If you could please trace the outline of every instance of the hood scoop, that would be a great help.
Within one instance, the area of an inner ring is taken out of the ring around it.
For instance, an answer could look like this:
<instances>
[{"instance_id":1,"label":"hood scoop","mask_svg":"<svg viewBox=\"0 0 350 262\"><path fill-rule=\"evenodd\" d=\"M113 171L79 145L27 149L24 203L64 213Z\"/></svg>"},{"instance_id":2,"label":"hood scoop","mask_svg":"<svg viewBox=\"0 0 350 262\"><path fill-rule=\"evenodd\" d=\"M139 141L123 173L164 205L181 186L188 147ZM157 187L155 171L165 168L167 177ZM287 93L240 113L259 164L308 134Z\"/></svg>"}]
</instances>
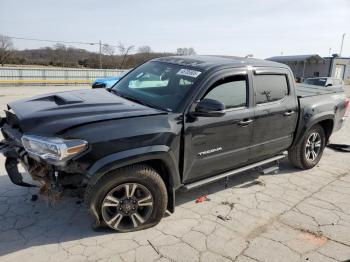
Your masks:
<instances>
[{"instance_id":1,"label":"hood scoop","mask_svg":"<svg viewBox=\"0 0 350 262\"><path fill-rule=\"evenodd\" d=\"M60 94L55 94L43 97L38 98L33 100L34 101L49 101L53 102L57 105L66 105L80 103L85 102L82 99L74 95L67 93L62 93Z\"/></svg>"}]
</instances>

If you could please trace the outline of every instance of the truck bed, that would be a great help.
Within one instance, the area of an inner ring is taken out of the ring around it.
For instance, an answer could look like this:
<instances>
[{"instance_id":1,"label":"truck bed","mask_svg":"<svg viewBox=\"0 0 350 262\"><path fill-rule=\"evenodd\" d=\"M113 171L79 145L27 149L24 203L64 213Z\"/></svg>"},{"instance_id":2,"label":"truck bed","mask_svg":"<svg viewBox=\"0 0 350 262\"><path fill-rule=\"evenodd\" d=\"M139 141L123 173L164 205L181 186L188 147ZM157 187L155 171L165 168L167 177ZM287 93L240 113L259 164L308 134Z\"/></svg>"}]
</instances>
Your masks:
<instances>
[{"instance_id":1,"label":"truck bed","mask_svg":"<svg viewBox=\"0 0 350 262\"><path fill-rule=\"evenodd\" d=\"M301 98L306 97L322 95L330 94L334 93L343 92L344 90L340 88L321 87L319 86L303 84L297 84L296 86L296 90L297 96Z\"/></svg>"}]
</instances>

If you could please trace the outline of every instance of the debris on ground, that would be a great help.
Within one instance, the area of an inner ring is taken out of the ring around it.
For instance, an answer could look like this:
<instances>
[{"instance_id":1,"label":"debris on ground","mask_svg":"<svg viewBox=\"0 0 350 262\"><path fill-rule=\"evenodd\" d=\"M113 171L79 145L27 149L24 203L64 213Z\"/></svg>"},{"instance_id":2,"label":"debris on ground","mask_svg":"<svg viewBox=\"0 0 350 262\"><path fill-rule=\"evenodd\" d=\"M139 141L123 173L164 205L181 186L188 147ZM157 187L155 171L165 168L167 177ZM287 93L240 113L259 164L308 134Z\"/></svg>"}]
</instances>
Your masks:
<instances>
[{"instance_id":1,"label":"debris on ground","mask_svg":"<svg viewBox=\"0 0 350 262\"><path fill-rule=\"evenodd\" d=\"M329 144L326 146L334 150L344 152L350 152L350 145L342 144Z\"/></svg>"},{"instance_id":2,"label":"debris on ground","mask_svg":"<svg viewBox=\"0 0 350 262\"><path fill-rule=\"evenodd\" d=\"M205 196L198 197L195 201L195 203L201 203L205 201L210 201L210 199L206 196L208 195L203 195Z\"/></svg>"},{"instance_id":3,"label":"debris on ground","mask_svg":"<svg viewBox=\"0 0 350 262\"><path fill-rule=\"evenodd\" d=\"M147 240L148 242L158 255L160 254L160 253L156 247L152 244L150 240Z\"/></svg>"},{"instance_id":4,"label":"debris on ground","mask_svg":"<svg viewBox=\"0 0 350 262\"><path fill-rule=\"evenodd\" d=\"M38 200L38 195L34 194L32 195L30 200L33 201L33 202Z\"/></svg>"},{"instance_id":5,"label":"debris on ground","mask_svg":"<svg viewBox=\"0 0 350 262\"><path fill-rule=\"evenodd\" d=\"M226 221L231 220L232 220L232 217L227 215L227 216L218 215L217 218L218 218L226 222Z\"/></svg>"},{"instance_id":6,"label":"debris on ground","mask_svg":"<svg viewBox=\"0 0 350 262\"><path fill-rule=\"evenodd\" d=\"M260 180L256 180L255 183L256 185L265 186L266 185L264 181Z\"/></svg>"},{"instance_id":7,"label":"debris on ground","mask_svg":"<svg viewBox=\"0 0 350 262\"><path fill-rule=\"evenodd\" d=\"M231 210L233 210L235 203L230 202L226 201L221 202L222 205L226 205L230 207Z\"/></svg>"},{"instance_id":8,"label":"debris on ground","mask_svg":"<svg viewBox=\"0 0 350 262\"><path fill-rule=\"evenodd\" d=\"M237 187L239 188L249 188L249 187L257 185L264 186L266 185L264 181L260 180L256 180L252 181L248 183L246 183L240 186Z\"/></svg>"}]
</instances>

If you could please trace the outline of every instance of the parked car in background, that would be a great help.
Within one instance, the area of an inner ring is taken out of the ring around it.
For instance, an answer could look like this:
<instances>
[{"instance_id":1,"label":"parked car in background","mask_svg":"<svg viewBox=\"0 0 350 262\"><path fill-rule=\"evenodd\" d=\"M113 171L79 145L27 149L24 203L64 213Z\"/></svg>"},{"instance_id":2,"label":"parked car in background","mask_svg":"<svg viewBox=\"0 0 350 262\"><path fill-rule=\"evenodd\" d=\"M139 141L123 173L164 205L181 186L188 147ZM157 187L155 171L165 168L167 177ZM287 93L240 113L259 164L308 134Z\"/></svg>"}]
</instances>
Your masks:
<instances>
[{"instance_id":1,"label":"parked car in background","mask_svg":"<svg viewBox=\"0 0 350 262\"><path fill-rule=\"evenodd\" d=\"M342 79L335 78L331 77L318 77L314 78L308 78L302 83L304 84L320 86L327 87L343 88L343 86L344 84Z\"/></svg>"},{"instance_id":2,"label":"parked car in background","mask_svg":"<svg viewBox=\"0 0 350 262\"><path fill-rule=\"evenodd\" d=\"M92 88L108 88L112 87L115 83L117 83L121 76L115 76L117 77L100 78L95 80L92 84Z\"/></svg>"}]
</instances>

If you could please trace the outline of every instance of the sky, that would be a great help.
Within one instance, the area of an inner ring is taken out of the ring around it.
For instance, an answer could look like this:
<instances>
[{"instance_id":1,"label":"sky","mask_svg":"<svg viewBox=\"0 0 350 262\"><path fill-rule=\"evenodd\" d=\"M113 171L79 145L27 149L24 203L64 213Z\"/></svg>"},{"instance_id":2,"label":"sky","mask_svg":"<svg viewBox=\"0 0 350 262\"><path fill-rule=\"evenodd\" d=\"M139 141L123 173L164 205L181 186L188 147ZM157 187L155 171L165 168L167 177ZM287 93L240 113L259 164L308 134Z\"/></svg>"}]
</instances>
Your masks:
<instances>
[{"instance_id":1,"label":"sky","mask_svg":"<svg viewBox=\"0 0 350 262\"><path fill-rule=\"evenodd\" d=\"M58 0L0 0L0 34L16 37L61 40L65 41L96 42L100 40L104 43L116 45L120 42L126 45L142 46L147 45L151 47L153 51L166 52L175 52L178 47L193 47L198 54L208 54L244 56L250 54L258 58L264 58L280 55L317 54L328 57L330 47L332 53L339 53L340 49L342 34L346 33L342 56L350 56L350 0L192 0ZM55 45L52 43L18 40L13 40L16 49L36 48ZM98 45L91 46L74 44L73 46L98 52Z\"/></svg>"}]
</instances>

